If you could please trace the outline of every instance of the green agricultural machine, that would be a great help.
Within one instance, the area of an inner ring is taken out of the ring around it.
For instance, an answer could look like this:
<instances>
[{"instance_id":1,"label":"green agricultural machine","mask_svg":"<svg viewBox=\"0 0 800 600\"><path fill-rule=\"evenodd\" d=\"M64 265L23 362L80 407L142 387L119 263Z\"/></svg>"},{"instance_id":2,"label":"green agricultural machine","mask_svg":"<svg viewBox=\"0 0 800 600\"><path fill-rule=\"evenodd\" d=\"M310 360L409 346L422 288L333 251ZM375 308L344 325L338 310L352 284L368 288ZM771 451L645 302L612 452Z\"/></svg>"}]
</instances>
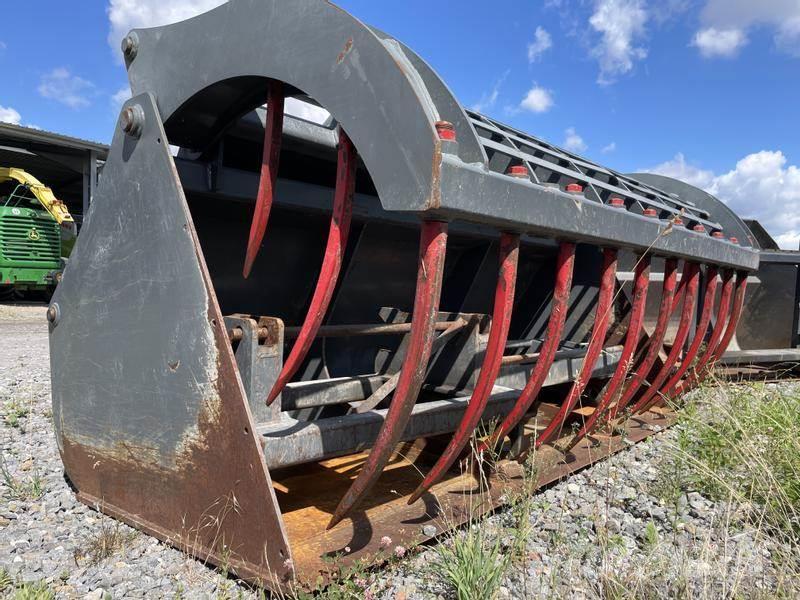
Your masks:
<instances>
[{"instance_id":1,"label":"green agricultural machine","mask_svg":"<svg viewBox=\"0 0 800 600\"><path fill-rule=\"evenodd\" d=\"M65 204L57 199L51 190L27 172L13 168L0 168L0 298L7 298L24 292L35 291L52 292L60 280L65 259L69 256L76 237L76 225Z\"/></svg>"}]
</instances>

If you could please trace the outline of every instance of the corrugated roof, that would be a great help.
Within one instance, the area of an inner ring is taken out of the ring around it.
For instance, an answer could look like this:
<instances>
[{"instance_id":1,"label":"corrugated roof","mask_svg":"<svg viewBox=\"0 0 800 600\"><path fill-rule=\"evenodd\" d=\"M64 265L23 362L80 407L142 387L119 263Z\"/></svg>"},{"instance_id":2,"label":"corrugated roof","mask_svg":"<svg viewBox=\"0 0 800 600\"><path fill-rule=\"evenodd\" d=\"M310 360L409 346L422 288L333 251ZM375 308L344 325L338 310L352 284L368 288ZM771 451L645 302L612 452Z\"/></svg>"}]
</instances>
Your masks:
<instances>
[{"instance_id":1,"label":"corrugated roof","mask_svg":"<svg viewBox=\"0 0 800 600\"><path fill-rule=\"evenodd\" d=\"M98 159L105 160L110 146L101 143L68 136L43 130L6 123L0 123L0 145L4 139L16 140L36 144L44 144L80 151L95 151L98 155Z\"/></svg>"}]
</instances>

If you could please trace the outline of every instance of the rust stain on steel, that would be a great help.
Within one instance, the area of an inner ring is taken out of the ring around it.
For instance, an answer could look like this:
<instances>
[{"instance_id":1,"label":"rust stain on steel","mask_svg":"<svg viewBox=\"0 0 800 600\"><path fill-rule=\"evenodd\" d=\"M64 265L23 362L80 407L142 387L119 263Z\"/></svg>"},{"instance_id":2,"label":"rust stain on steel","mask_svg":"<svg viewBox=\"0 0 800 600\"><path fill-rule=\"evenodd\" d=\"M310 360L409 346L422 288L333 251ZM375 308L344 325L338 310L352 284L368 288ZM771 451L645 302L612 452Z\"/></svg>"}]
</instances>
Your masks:
<instances>
[{"instance_id":1,"label":"rust stain on steel","mask_svg":"<svg viewBox=\"0 0 800 600\"><path fill-rule=\"evenodd\" d=\"M78 498L85 503L149 533L190 554L218 565L227 563L242 577L272 586L288 580L292 573L282 565L289 556L289 549L280 531L273 531L262 517L270 502L271 489L260 471L263 460L241 403L235 399L235 375L225 361L219 361L219 378L215 385L216 395L207 398L199 414L196 430L186 434L173 456L174 468L164 466L151 449L126 442L107 447L95 447L73 440L66 434L62 437L63 457L70 480L79 491ZM220 327L215 327L218 345L221 340Z\"/></svg>"},{"instance_id":2,"label":"rust stain on steel","mask_svg":"<svg viewBox=\"0 0 800 600\"><path fill-rule=\"evenodd\" d=\"M353 39L351 36L346 42L343 49L337 57L337 64L341 64L349 53L350 53L353 47L354 43Z\"/></svg>"},{"instance_id":3,"label":"rust stain on steel","mask_svg":"<svg viewBox=\"0 0 800 600\"><path fill-rule=\"evenodd\" d=\"M208 299L207 319L213 338L215 360L208 367L217 373L211 388L198 410L196 426L185 432L171 456L165 456L147 445L128 442L98 447L83 439L72 439L67 432L62 432L62 458L68 477L77 490L78 499L95 509L119 519L174 546L191 555L219 566L225 565L243 579L274 589L284 588L294 577L291 554L278 505L235 362L229 339L193 223L183 200L195 251Z\"/></svg>"},{"instance_id":4,"label":"rust stain on steel","mask_svg":"<svg viewBox=\"0 0 800 600\"><path fill-rule=\"evenodd\" d=\"M380 476L405 428L425 377L434 337L434 327L440 299L447 242L448 223L437 221L424 221L421 228L419 262L412 325L407 352L403 362L396 390L384 423L366 462L355 481L340 502L328 526L332 528L363 500Z\"/></svg>"},{"instance_id":5,"label":"rust stain on steel","mask_svg":"<svg viewBox=\"0 0 800 600\"><path fill-rule=\"evenodd\" d=\"M381 545L381 538L386 535L392 539L392 546L401 545L407 548L434 538L446 532L446 528L457 527L475 517L486 514L505 504L513 495L549 484L627 447L624 439L638 442L655 433L653 424L667 428L676 420L671 413L664 416L649 413L629 422L626 434L605 438L597 445L585 440L565 456L551 447L544 447L536 456L534 471L537 475L535 483L525 476L518 462L504 459L498 462L488 488L477 485L469 469L458 475L452 475L433 486L423 497L424 501L408 505L408 496L419 482L419 473L425 453L414 459L414 453L405 452L387 468L387 475L374 489L375 498L350 520L331 530L324 530L325 517L334 506L337 490L348 481L354 466L366 459L366 453L320 462L313 471L297 469L288 479L281 479L279 485L285 484L288 491L281 504L292 506L291 495L303 496L296 508L288 508L285 517L287 530L292 541L298 581L312 587L319 576L331 582L336 576L329 557L338 556L336 566L385 563L389 554ZM433 536L424 534L423 527L428 524L433 525L436 532ZM309 507L309 495L313 495L314 505Z\"/></svg>"}]
</instances>

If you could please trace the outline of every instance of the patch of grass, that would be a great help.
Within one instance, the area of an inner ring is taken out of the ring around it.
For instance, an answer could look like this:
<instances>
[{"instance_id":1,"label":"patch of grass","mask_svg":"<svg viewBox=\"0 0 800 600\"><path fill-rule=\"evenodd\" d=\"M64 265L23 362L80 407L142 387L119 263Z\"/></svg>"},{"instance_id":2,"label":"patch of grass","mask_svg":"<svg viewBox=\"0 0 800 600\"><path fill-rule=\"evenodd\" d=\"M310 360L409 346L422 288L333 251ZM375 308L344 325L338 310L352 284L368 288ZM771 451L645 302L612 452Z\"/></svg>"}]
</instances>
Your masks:
<instances>
[{"instance_id":1,"label":"patch of grass","mask_svg":"<svg viewBox=\"0 0 800 600\"><path fill-rule=\"evenodd\" d=\"M26 418L30 413L30 409L18 400L13 399L5 403L3 411L3 420L6 425L13 428L20 428L22 424L22 419Z\"/></svg>"},{"instance_id":2,"label":"patch of grass","mask_svg":"<svg viewBox=\"0 0 800 600\"><path fill-rule=\"evenodd\" d=\"M645 550L651 551L657 547L660 540L657 527L652 521L648 521L647 525L645 526L643 539Z\"/></svg>"},{"instance_id":3,"label":"patch of grass","mask_svg":"<svg viewBox=\"0 0 800 600\"><path fill-rule=\"evenodd\" d=\"M8 589L13 585L13 581L8 571L4 568L0 568L0 594L4 592Z\"/></svg>"},{"instance_id":4,"label":"patch of grass","mask_svg":"<svg viewBox=\"0 0 800 600\"><path fill-rule=\"evenodd\" d=\"M797 546L800 541L800 389L751 384L725 387L723 392L704 389L683 413L676 460L684 466L687 480L686 486L716 500L733 500L741 504L754 506L757 520L786 536Z\"/></svg>"},{"instance_id":5,"label":"patch of grass","mask_svg":"<svg viewBox=\"0 0 800 600\"><path fill-rule=\"evenodd\" d=\"M510 555L505 552L499 538L490 541L483 525L475 523L471 525L464 533L451 536L451 539L437 547L437 559L432 565L433 571L451 586L459 600L478 600L495 598L510 563Z\"/></svg>"},{"instance_id":6,"label":"patch of grass","mask_svg":"<svg viewBox=\"0 0 800 600\"><path fill-rule=\"evenodd\" d=\"M97 565L120 551L137 537L137 532L125 531L119 523L108 523L104 522L96 534L87 539L82 546L74 550L73 555L76 564L85 563L89 565Z\"/></svg>"},{"instance_id":7,"label":"patch of grass","mask_svg":"<svg viewBox=\"0 0 800 600\"><path fill-rule=\"evenodd\" d=\"M30 501L38 499L44 494L45 490L44 482L40 475L36 472L26 480L16 477L11 473L2 457L0 455L0 477L5 490L5 496L11 500Z\"/></svg>"},{"instance_id":8,"label":"patch of grass","mask_svg":"<svg viewBox=\"0 0 800 600\"><path fill-rule=\"evenodd\" d=\"M45 581L36 581L38 582L22 583L17 586L12 596L13 600L55 600L56 596L54 592Z\"/></svg>"},{"instance_id":9,"label":"patch of grass","mask_svg":"<svg viewBox=\"0 0 800 600\"><path fill-rule=\"evenodd\" d=\"M8 571L0 567L0 596L14 600L53 600L56 598L55 594L50 588L46 582L42 580L34 582L23 582L15 583Z\"/></svg>"}]
</instances>

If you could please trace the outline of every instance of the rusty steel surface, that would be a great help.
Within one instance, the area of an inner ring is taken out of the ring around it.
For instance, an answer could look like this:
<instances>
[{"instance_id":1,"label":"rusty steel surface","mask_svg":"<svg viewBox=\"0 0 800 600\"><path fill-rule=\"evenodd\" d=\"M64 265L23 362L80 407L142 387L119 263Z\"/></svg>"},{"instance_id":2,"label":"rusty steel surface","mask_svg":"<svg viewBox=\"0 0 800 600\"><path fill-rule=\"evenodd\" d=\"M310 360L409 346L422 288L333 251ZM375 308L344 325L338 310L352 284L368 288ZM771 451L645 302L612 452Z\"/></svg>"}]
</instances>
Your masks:
<instances>
[{"instance_id":1,"label":"rusty steel surface","mask_svg":"<svg viewBox=\"0 0 800 600\"><path fill-rule=\"evenodd\" d=\"M500 259L492 319L492 324L479 378L463 417L446 449L420 485L409 498L408 503L415 502L440 479L456 460L470 440L480 421L499 373L508 335L513 307L518 265L518 258L520 241L519 236L512 234L502 234L499 255Z\"/></svg>"},{"instance_id":2,"label":"rusty steel surface","mask_svg":"<svg viewBox=\"0 0 800 600\"><path fill-rule=\"evenodd\" d=\"M139 139L122 141L122 131L116 134L90 216L91 226L84 229L72 253L68 274L52 298L61 315L50 331L54 422L65 471L82 501L213 564L225 564L252 581L285 581L292 577L289 543L213 289L171 157L153 98L145 93L128 102L141 107L145 120ZM137 245L136 272L120 268L131 259L130 247ZM126 290L123 294L106 303L110 290ZM119 344L119 331L127 331L127 343ZM170 341L178 339L191 340L177 347ZM131 176L139 183L129 185Z\"/></svg>"},{"instance_id":3,"label":"rusty steel surface","mask_svg":"<svg viewBox=\"0 0 800 600\"><path fill-rule=\"evenodd\" d=\"M288 534L293 541L293 554L299 581L314 582L320 575L333 578L329 556L336 556L343 567L363 561L383 563L387 554L381 546L381 538L388 535L395 544L406 547L425 542L434 537L423 532L424 525L432 525L435 536L503 506L512 497L552 483L626 448L626 441L637 442L655 434L655 425L668 428L675 416L648 413L628 423L626 434L604 438L598 446L585 441L577 446L566 456L545 445L536 455L533 470L536 474L535 482L530 480L516 461L503 459L497 463L486 489L479 485L469 471L449 476L435 485L422 498L422 502L408 503L408 498L419 483L420 471L427 468L427 453L405 447L395 456L385 477L375 486L373 497L350 520L331 530L324 530L328 515L334 510L342 486L350 482L366 458L364 453L315 464L312 470L291 470L277 479L276 485L280 490ZM317 501L310 505L305 498L312 494Z\"/></svg>"},{"instance_id":4,"label":"rusty steel surface","mask_svg":"<svg viewBox=\"0 0 800 600\"><path fill-rule=\"evenodd\" d=\"M356 180L357 155L351 141L340 127L339 134L339 146L333 208L331 218L329 234L319 278L307 314L289 355L284 362L284 366L266 400L267 406L271 404L300 367L307 355L329 307L338 278L349 233L352 214L352 202Z\"/></svg>"},{"instance_id":5,"label":"rusty steel surface","mask_svg":"<svg viewBox=\"0 0 800 600\"><path fill-rule=\"evenodd\" d=\"M478 454L482 453L489 447L495 448L511 430L518 425L536 400L552 365L559 347L569 304L574 270L576 245L568 242L561 242L556 264L556 274L551 311L543 343L534 369L512 410L508 414L494 432L488 441L481 442L478 447Z\"/></svg>"},{"instance_id":6,"label":"rusty steel surface","mask_svg":"<svg viewBox=\"0 0 800 600\"><path fill-rule=\"evenodd\" d=\"M607 411L617 400L628 373L641 336L650 277L650 256L641 256L636 265L630 319L621 358L616 370L603 392L600 400L592 413L568 444L567 449L570 449L579 443L585 436L593 434L598 426L602 424L601 417L605 416Z\"/></svg>"},{"instance_id":7,"label":"rusty steel surface","mask_svg":"<svg viewBox=\"0 0 800 600\"><path fill-rule=\"evenodd\" d=\"M583 366L571 387L556 416L537 437L534 444L536 449L560 436L563 427L568 416L580 399L589 380L589 375L594 365L601 354L610 323L610 312L612 307L615 287L617 264L617 251L613 249L605 249L603 255L603 266L601 274L600 290L596 308L592 333Z\"/></svg>"},{"instance_id":8,"label":"rusty steel surface","mask_svg":"<svg viewBox=\"0 0 800 600\"><path fill-rule=\"evenodd\" d=\"M381 474L403 432L422 385L434 338L434 325L438 311L447 243L447 224L439 221L427 221L422 224L420 239L420 252L416 294L408 347L392 402L384 424L366 461L358 476L341 500L328 525L328 529L333 528L354 508L362 501Z\"/></svg>"},{"instance_id":9,"label":"rusty steel surface","mask_svg":"<svg viewBox=\"0 0 800 600\"><path fill-rule=\"evenodd\" d=\"M284 107L284 92L282 83L271 79L268 85L267 102L267 124L264 135L264 146L262 155L259 187L249 234L243 271L243 277L248 278L263 241L273 203L275 185L278 173L282 142L282 138Z\"/></svg>"},{"instance_id":10,"label":"rusty steel surface","mask_svg":"<svg viewBox=\"0 0 800 600\"><path fill-rule=\"evenodd\" d=\"M664 279L657 321L653 331L647 342L647 350L636 370L625 387L618 403L610 410L608 420L609 422L615 419L618 414L624 414L625 410L638 391L655 364L661 351L672 311L673 303L679 303L675 293L677 276L677 260L670 259L665 262ZM685 268L682 283L686 281L690 272ZM685 290L685 283L680 287Z\"/></svg>"}]
</instances>

